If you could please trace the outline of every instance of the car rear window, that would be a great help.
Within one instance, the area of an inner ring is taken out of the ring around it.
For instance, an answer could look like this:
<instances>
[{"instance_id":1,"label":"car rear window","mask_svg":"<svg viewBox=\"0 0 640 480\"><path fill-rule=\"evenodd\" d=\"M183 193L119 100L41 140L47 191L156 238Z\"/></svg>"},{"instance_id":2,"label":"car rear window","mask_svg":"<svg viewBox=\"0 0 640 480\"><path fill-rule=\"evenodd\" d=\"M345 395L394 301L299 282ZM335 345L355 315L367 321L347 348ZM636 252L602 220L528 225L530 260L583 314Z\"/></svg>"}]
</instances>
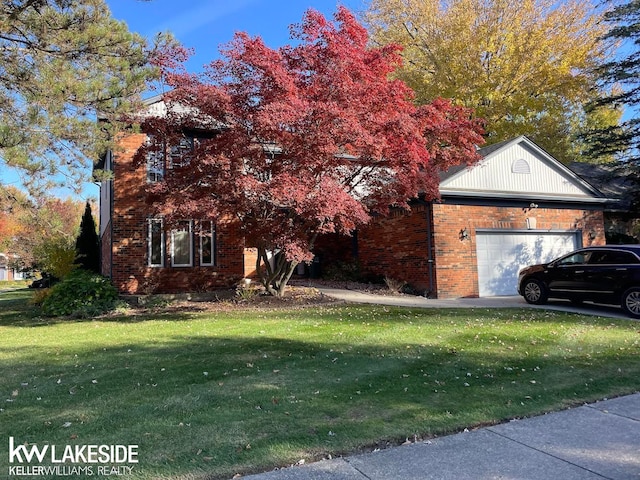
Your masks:
<instances>
[{"instance_id":1,"label":"car rear window","mask_svg":"<svg viewBox=\"0 0 640 480\"><path fill-rule=\"evenodd\" d=\"M604 251L594 252L589 259L589 264L605 264L609 265L614 264L636 264L640 263L637 257L633 254L629 252L612 250L610 250Z\"/></svg>"}]
</instances>

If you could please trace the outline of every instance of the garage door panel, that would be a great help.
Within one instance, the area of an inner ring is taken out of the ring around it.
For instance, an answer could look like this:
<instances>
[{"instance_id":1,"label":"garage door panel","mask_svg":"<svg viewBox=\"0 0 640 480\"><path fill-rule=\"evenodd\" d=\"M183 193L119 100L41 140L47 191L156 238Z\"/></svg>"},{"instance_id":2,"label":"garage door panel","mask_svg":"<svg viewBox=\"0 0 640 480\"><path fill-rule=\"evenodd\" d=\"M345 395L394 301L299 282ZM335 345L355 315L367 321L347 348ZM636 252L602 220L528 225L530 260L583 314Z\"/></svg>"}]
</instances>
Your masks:
<instances>
[{"instance_id":1,"label":"garage door panel","mask_svg":"<svg viewBox=\"0 0 640 480\"><path fill-rule=\"evenodd\" d=\"M561 255L577 248L577 232L505 232L500 232L478 232L476 237L477 253L477 264L480 296L509 295L517 295L517 275L519 270L528 265L547 262Z\"/></svg>"}]
</instances>

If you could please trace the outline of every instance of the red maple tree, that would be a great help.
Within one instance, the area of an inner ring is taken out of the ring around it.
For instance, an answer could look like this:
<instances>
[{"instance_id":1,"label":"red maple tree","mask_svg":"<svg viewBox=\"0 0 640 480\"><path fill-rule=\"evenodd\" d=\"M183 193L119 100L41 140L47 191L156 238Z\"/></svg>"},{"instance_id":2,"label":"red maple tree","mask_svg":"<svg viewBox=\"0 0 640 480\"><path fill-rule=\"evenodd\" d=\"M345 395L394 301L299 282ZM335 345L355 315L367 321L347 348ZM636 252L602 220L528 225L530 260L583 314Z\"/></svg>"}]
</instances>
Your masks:
<instances>
[{"instance_id":1,"label":"red maple tree","mask_svg":"<svg viewBox=\"0 0 640 480\"><path fill-rule=\"evenodd\" d=\"M297 43L274 50L266 46L261 39L238 33L222 52L222 59L211 63L201 76L178 71L173 61L163 73L173 91L164 97L169 106L166 116L146 120L146 131L164 142L175 142L184 131L210 130L216 133L196 143L186 166L174 168L165 180L151 187L163 200L164 213L175 218L192 218L195 214L232 215L242 221L248 245L258 249L263 285L271 294L281 295L297 263L311 260L314 241L320 233L337 232L347 235L371 220L373 213L384 214L392 207L408 207L409 200L420 196L430 200L438 197L438 172L458 164L476 162L476 146L483 143L481 121L472 118L472 112L441 99L420 107L415 106L411 89L391 76L401 61L399 45L369 48L367 32L347 9L340 7L332 22L316 11L308 10L301 24L292 26L292 37ZM266 262L271 253L276 253L273 263Z\"/></svg>"}]
</instances>

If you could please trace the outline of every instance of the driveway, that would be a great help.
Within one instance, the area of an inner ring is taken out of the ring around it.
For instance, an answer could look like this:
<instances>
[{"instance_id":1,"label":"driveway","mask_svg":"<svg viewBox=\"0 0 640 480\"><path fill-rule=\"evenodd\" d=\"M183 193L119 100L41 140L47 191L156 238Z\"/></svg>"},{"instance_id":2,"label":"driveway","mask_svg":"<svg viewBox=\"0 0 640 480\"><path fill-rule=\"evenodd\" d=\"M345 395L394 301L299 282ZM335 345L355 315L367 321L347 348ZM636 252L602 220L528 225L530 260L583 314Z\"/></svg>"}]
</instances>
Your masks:
<instances>
[{"instance_id":1,"label":"driveway","mask_svg":"<svg viewBox=\"0 0 640 480\"><path fill-rule=\"evenodd\" d=\"M422 308L531 308L551 310L612 318L629 319L620 308L589 303L585 303L580 306L575 306L568 301L558 300L551 300L545 305L530 305L520 296L501 296L474 298L440 299L429 299L424 297L407 295L387 295L363 292L355 290L333 288L318 286L317 288L324 294L330 297L348 302Z\"/></svg>"}]
</instances>

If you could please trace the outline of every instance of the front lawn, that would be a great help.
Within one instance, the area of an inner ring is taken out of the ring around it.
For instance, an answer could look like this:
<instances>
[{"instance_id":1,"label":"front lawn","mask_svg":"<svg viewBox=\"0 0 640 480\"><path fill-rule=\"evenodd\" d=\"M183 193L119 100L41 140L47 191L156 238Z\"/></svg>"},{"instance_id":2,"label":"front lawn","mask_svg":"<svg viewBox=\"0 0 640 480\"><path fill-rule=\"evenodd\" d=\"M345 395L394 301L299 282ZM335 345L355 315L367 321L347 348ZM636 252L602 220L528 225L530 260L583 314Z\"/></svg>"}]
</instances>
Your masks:
<instances>
[{"instance_id":1,"label":"front lawn","mask_svg":"<svg viewBox=\"0 0 640 480\"><path fill-rule=\"evenodd\" d=\"M31 291L0 292L0 477L9 470L8 437L14 437L16 442L42 445L139 445L139 461L129 479L227 478L235 474L269 470L275 467L425 438L638 391L640 387L640 322L524 309L424 310L369 306L321 305L303 308L271 309L228 308L218 312L175 311L95 320L55 320L38 318L26 303Z\"/></svg>"}]
</instances>

